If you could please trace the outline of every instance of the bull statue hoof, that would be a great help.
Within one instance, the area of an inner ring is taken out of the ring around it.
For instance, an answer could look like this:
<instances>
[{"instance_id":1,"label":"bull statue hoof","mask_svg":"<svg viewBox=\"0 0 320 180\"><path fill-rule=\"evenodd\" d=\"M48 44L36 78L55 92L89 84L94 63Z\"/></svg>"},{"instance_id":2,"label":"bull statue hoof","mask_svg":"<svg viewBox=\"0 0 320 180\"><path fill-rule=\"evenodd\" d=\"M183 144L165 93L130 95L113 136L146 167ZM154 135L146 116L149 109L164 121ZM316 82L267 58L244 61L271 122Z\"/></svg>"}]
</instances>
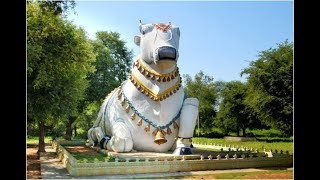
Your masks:
<instances>
[{"instance_id":1,"label":"bull statue hoof","mask_svg":"<svg viewBox=\"0 0 320 180\"><path fill-rule=\"evenodd\" d=\"M175 155L188 155L192 154L192 152L191 148L186 148L182 147L180 148L176 148L173 153Z\"/></svg>"},{"instance_id":2,"label":"bull statue hoof","mask_svg":"<svg viewBox=\"0 0 320 180\"><path fill-rule=\"evenodd\" d=\"M170 23L143 24L140 20L139 29L141 34L134 37L134 41L136 45L140 46L141 53L134 61L129 78L107 95L101 107L96 120L93 126L88 132L88 139L91 145L117 152L130 152L134 149L138 151L159 152L166 152L177 147L176 152L179 154L191 154L190 145L194 130L198 113L198 99L194 98L187 98L182 86L182 80L177 66L177 62L179 55L180 28Z\"/></svg>"},{"instance_id":3,"label":"bull statue hoof","mask_svg":"<svg viewBox=\"0 0 320 180\"><path fill-rule=\"evenodd\" d=\"M192 154L191 145L193 144L191 144L192 142L191 138L178 138L176 144L176 148L173 153L173 154L178 155L188 155Z\"/></svg>"}]
</instances>

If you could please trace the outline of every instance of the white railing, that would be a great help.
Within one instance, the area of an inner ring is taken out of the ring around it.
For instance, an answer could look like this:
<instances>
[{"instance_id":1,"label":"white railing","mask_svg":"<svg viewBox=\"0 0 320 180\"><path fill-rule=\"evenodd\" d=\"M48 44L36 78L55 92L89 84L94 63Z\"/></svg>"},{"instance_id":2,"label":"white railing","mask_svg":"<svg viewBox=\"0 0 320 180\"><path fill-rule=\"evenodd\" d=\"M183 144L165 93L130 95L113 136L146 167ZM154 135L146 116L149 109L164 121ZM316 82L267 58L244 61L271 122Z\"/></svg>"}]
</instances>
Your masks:
<instances>
[{"instance_id":1,"label":"white railing","mask_svg":"<svg viewBox=\"0 0 320 180\"><path fill-rule=\"evenodd\" d=\"M59 158L72 176L106 175L107 174L121 174L144 173L150 173L186 171L214 170L246 168L269 167L274 167L278 166L285 167L293 167L293 160L292 155L284 154L282 150L280 152L276 150L268 152L268 156L256 156L259 151L252 152L251 150L245 151L246 147L238 151L224 151L218 152L213 155L206 156L200 155L197 157L189 155L174 156L170 157L130 158L131 157L123 158L116 158L111 163L107 157L102 162L95 158L93 162L89 162L86 158L82 159L82 162L78 162L63 146L57 142L51 144L55 147ZM239 147L231 147L235 149ZM244 149L243 153L240 152ZM218 144L213 146L219 146Z\"/></svg>"}]
</instances>

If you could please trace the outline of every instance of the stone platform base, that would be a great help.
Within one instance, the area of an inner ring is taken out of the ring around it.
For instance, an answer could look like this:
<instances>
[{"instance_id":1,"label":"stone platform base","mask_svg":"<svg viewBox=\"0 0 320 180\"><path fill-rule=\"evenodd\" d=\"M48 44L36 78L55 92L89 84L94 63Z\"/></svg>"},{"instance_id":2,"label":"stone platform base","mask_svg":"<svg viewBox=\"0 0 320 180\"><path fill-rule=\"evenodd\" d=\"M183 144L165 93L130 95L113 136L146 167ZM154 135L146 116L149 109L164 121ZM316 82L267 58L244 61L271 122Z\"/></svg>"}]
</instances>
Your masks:
<instances>
[{"instance_id":1,"label":"stone platform base","mask_svg":"<svg viewBox=\"0 0 320 180\"><path fill-rule=\"evenodd\" d=\"M124 159L130 158L131 159L139 158L141 160L149 159L153 159L157 158L158 160L162 160L166 159L169 160L178 159L176 160L182 159L182 156L180 155L177 156L177 155L172 154L172 152L161 153L151 152L136 152L122 153L118 153L110 151L108 154L110 156L121 159L121 158ZM195 154L191 155L184 155L185 160L200 159L200 155L202 154Z\"/></svg>"},{"instance_id":2,"label":"stone platform base","mask_svg":"<svg viewBox=\"0 0 320 180\"><path fill-rule=\"evenodd\" d=\"M221 151L219 152L209 151L210 156L207 156L208 151L193 148L192 150L194 154L190 155L171 155L172 152L164 153L141 152L123 153L108 152L104 150L104 154L109 154L115 157L115 161L110 163L107 159L103 162L99 161L89 162L79 162L62 146L57 142L52 144L57 153L59 158L67 169L71 176L86 176L130 174L149 173L187 172L194 171L216 170L235 169L253 168L272 167L292 167L293 163L293 156L288 154L278 154L271 157L261 156L257 156L258 152L242 151Z\"/></svg>"}]
</instances>

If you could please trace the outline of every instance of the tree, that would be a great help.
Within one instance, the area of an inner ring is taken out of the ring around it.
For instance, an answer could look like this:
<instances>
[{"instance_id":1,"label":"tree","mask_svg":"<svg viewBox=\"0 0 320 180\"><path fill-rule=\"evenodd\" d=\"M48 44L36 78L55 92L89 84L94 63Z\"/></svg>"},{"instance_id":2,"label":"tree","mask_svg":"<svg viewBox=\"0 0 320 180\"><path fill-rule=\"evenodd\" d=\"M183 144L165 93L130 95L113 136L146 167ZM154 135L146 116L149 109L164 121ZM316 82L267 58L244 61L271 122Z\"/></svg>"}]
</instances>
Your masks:
<instances>
[{"instance_id":1,"label":"tree","mask_svg":"<svg viewBox=\"0 0 320 180\"><path fill-rule=\"evenodd\" d=\"M260 52L257 60L251 62L249 67L245 69L241 72L241 75L246 74L248 75L248 95L246 100L257 113L265 124L282 131L283 132L288 135L293 135L293 61L293 44L286 41L277 45L277 48L273 48Z\"/></svg>"},{"instance_id":2,"label":"tree","mask_svg":"<svg viewBox=\"0 0 320 180\"><path fill-rule=\"evenodd\" d=\"M92 127L94 122L93 120L97 118L99 110L101 105L100 101L94 101L91 103L89 103L86 105L81 113L81 115L80 113L76 122L77 127L81 127L84 131L85 132L86 132Z\"/></svg>"},{"instance_id":3,"label":"tree","mask_svg":"<svg viewBox=\"0 0 320 180\"><path fill-rule=\"evenodd\" d=\"M206 75L201 71L195 75L194 79L193 79L188 75L184 75L185 81L185 85L184 89L188 97L194 97L198 98L199 102L199 115L200 127L205 131L210 130L213 126L213 118L215 117L216 113L214 109L214 106L216 102L217 96L213 81L213 77Z\"/></svg>"},{"instance_id":4,"label":"tree","mask_svg":"<svg viewBox=\"0 0 320 180\"><path fill-rule=\"evenodd\" d=\"M96 61L91 65L95 66L96 71L89 73L87 78L90 82L88 87L86 91L86 98L82 101L81 106L79 109L80 115L78 118L77 124L81 127L86 131L93 125L93 121L96 117L102 102L106 95L121 84L127 77L131 69L130 68L133 55L132 54L125 45L125 41L121 40L119 33L115 32L100 31L95 34L97 39L92 42L94 48L94 52L97 54Z\"/></svg>"},{"instance_id":5,"label":"tree","mask_svg":"<svg viewBox=\"0 0 320 180\"><path fill-rule=\"evenodd\" d=\"M246 136L246 129L253 126L258 119L252 108L246 104L244 100L247 95L247 85L239 81L231 81L226 84L221 93L222 97L222 101L219 108L215 122L222 129L223 129L225 134L231 131L236 131L238 137L240 134L240 129L242 129L243 136Z\"/></svg>"},{"instance_id":6,"label":"tree","mask_svg":"<svg viewBox=\"0 0 320 180\"><path fill-rule=\"evenodd\" d=\"M103 100L105 96L115 88L120 85L122 81L126 80L127 76L130 71L130 69L132 58L132 52L127 49L124 41L120 39L119 33L113 32L101 31L96 33L97 40L93 41L94 52L97 54L96 61L92 64L96 67L96 71L88 74L88 80L90 81L90 85L86 91L86 100L90 102L99 100Z\"/></svg>"},{"instance_id":7,"label":"tree","mask_svg":"<svg viewBox=\"0 0 320 180\"><path fill-rule=\"evenodd\" d=\"M54 1L50 1L46 0L48 1L39 1L38 3L40 7L42 10L49 9L55 14L53 15L68 15L66 14L70 11L67 10L74 10L74 8L76 5L76 4L74 0L66 0L60 1L56 0Z\"/></svg>"},{"instance_id":8,"label":"tree","mask_svg":"<svg viewBox=\"0 0 320 180\"><path fill-rule=\"evenodd\" d=\"M45 152L44 145L45 127L46 123L51 122L49 119L64 119L76 113L76 108L79 101L83 98L84 92L88 84L86 77L87 73L95 69L90 65L95 59L92 45L88 42L83 29L78 28L64 19L58 14L50 8L42 7L36 2L28 2L27 7L27 112L28 119L32 119L39 123L39 152Z\"/></svg>"}]
</instances>

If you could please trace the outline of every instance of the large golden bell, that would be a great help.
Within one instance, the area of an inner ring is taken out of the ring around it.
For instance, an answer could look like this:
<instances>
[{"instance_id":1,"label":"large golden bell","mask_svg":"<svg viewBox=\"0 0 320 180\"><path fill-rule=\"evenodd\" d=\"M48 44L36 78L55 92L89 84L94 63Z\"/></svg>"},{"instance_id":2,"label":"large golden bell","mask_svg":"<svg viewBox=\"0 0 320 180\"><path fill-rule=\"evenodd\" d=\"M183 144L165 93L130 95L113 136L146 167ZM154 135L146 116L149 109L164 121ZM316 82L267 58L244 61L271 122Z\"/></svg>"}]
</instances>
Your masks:
<instances>
[{"instance_id":1,"label":"large golden bell","mask_svg":"<svg viewBox=\"0 0 320 180\"><path fill-rule=\"evenodd\" d=\"M165 139L165 135L162 130L158 130L156 134L154 142L159 145L162 144L166 143L168 141Z\"/></svg>"}]
</instances>

